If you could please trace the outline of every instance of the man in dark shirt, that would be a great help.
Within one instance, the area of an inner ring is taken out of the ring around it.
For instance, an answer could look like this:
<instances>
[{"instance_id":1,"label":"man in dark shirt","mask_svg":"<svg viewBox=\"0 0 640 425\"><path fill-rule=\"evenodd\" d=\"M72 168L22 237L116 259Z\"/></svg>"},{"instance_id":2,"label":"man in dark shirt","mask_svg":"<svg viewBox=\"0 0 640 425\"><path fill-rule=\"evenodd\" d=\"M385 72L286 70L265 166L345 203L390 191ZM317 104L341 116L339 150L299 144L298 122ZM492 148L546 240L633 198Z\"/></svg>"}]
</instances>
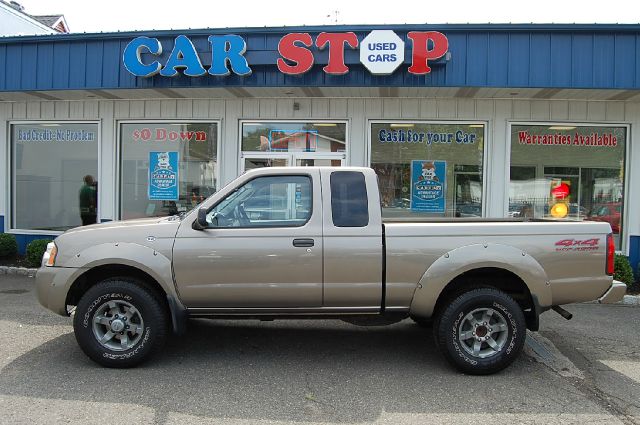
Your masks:
<instances>
[{"instance_id":1,"label":"man in dark shirt","mask_svg":"<svg viewBox=\"0 0 640 425\"><path fill-rule=\"evenodd\" d=\"M84 184L79 192L80 213L83 225L95 224L97 217L97 187L96 183L91 175L86 175L84 178Z\"/></svg>"}]
</instances>

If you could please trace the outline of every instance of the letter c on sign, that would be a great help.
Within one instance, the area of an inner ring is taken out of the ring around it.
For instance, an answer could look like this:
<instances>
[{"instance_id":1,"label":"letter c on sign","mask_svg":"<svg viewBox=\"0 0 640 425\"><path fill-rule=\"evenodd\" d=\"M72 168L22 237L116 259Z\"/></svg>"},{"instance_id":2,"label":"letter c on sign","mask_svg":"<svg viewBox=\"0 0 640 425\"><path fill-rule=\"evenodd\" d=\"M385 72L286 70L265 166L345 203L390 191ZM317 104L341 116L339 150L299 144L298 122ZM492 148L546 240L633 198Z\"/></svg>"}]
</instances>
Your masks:
<instances>
[{"instance_id":1,"label":"letter c on sign","mask_svg":"<svg viewBox=\"0 0 640 425\"><path fill-rule=\"evenodd\" d=\"M142 49L146 49L153 55L157 56L162 54L162 46L158 39L141 36L129 42L125 48L123 55L123 63L126 69L133 75L141 77L147 77L152 76L158 73L162 67L159 61L155 61L150 64L143 64L141 57Z\"/></svg>"}]
</instances>

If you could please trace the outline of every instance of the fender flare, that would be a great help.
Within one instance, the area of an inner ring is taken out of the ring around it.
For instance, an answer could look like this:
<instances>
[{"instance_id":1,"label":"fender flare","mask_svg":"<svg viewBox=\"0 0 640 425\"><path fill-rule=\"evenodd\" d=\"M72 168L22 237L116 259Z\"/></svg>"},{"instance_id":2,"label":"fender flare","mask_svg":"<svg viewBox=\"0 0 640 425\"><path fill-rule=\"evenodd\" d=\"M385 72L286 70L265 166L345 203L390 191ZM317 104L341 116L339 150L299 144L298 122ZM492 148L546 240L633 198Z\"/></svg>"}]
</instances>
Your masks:
<instances>
[{"instance_id":1,"label":"fender flare","mask_svg":"<svg viewBox=\"0 0 640 425\"><path fill-rule=\"evenodd\" d=\"M450 251L438 258L423 274L415 290L410 307L410 314L421 317L431 317L438 299L448 284L463 273L480 268L497 268L506 270L518 276L526 285L541 307L549 307L552 302L552 295L546 273L540 264L531 256L524 251L508 245L489 243L463 246Z\"/></svg>"},{"instance_id":2,"label":"fender flare","mask_svg":"<svg viewBox=\"0 0 640 425\"><path fill-rule=\"evenodd\" d=\"M158 282L167 295L173 297L179 303L178 295L173 280L172 262L169 258L157 251L149 247L133 243L105 243L92 246L74 255L64 266L81 269L83 274L96 267L107 265L122 265L132 267L141 270L150 276Z\"/></svg>"}]
</instances>

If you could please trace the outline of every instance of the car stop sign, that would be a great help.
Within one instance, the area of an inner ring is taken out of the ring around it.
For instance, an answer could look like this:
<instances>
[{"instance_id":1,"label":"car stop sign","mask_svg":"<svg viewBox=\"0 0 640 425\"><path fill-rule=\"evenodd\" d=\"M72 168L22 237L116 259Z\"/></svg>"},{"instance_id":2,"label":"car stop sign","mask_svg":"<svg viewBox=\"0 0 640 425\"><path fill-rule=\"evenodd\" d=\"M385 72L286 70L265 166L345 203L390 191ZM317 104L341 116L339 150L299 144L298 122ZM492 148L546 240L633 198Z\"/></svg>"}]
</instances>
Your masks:
<instances>
[{"instance_id":1,"label":"car stop sign","mask_svg":"<svg viewBox=\"0 0 640 425\"><path fill-rule=\"evenodd\" d=\"M360 45L360 61L372 74L383 75L387 75L392 73L404 62L404 42L392 30L374 30L363 39Z\"/></svg>"}]
</instances>

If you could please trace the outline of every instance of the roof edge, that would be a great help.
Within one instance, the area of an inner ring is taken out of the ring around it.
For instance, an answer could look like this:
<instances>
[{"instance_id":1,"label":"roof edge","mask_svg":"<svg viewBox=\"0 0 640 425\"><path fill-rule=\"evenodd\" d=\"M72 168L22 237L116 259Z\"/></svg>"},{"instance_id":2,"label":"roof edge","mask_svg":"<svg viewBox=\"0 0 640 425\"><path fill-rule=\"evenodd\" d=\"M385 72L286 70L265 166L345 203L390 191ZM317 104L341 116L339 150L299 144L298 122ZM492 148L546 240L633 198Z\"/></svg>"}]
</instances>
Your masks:
<instances>
[{"instance_id":1,"label":"roof edge","mask_svg":"<svg viewBox=\"0 0 640 425\"><path fill-rule=\"evenodd\" d=\"M640 24L542 24L513 24L509 23L495 24L491 23L483 24L404 24L392 25L388 24L372 25L347 25L252 27L239 27L188 29L148 30L113 32L49 34L0 37L0 43L45 41L60 40L80 40L122 38L131 38L143 35L150 36L165 36L180 35L197 36L213 34L246 33L264 34L290 32L312 32L333 31L337 32L354 31L369 31L383 29L389 29L401 31L425 31L434 30L452 32L533 32L607 32L624 33L629 32L640 33Z\"/></svg>"}]
</instances>

